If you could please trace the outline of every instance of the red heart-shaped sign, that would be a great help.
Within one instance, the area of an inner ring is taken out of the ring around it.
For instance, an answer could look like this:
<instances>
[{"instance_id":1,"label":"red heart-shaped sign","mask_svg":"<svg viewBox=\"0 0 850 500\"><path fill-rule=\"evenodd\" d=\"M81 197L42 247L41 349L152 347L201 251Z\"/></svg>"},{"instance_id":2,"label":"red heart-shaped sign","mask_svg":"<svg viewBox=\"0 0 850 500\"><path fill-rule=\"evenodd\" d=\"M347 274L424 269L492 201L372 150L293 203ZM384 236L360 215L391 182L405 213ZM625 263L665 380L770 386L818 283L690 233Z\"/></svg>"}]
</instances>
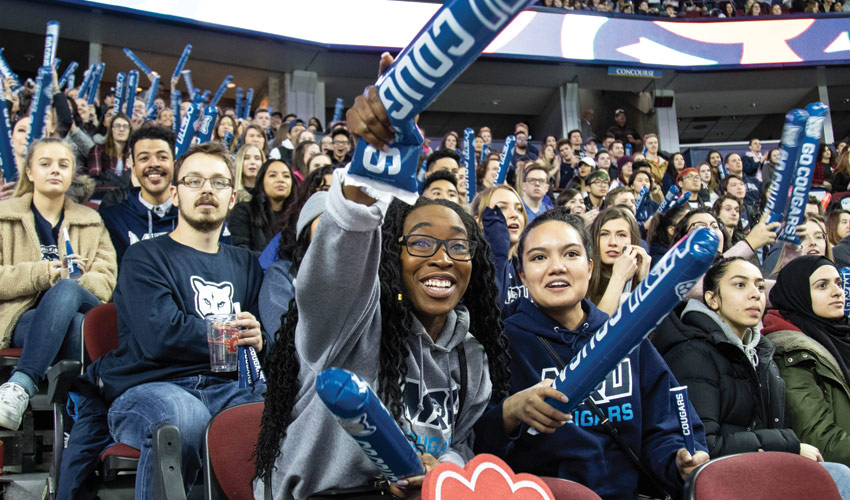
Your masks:
<instances>
[{"instance_id":1,"label":"red heart-shaped sign","mask_svg":"<svg viewBox=\"0 0 850 500\"><path fill-rule=\"evenodd\" d=\"M512 470L504 461L493 455L481 454L473 458L463 469L452 463L443 463L428 472L424 480L421 500L490 500L501 499L524 500L554 500L554 496L548 486L539 478L530 474L514 474Z\"/></svg>"}]
</instances>

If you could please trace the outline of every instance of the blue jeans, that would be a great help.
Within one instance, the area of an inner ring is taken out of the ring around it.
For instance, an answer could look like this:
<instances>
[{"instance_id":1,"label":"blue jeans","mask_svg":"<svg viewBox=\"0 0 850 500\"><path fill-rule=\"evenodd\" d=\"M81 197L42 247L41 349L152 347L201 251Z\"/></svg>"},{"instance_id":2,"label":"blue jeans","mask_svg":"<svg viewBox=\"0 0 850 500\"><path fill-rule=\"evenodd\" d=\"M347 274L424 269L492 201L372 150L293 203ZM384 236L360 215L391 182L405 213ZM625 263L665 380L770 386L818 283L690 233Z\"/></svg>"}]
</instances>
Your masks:
<instances>
[{"instance_id":1,"label":"blue jeans","mask_svg":"<svg viewBox=\"0 0 850 500\"><path fill-rule=\"evenodd\" d=\"M850 500L850 468L840 463L826 462L820 463L825 467L832 477L836 484L842 499L846 500Z\"/></svg>"},{"instance_id":2,"label":"blue jeans","mask_svg":"<svg viewBox=\"0 0 850 500\"><path fill-rule=\"evenodd\" d=\"M182 443L182 471L185 489L189 492L201 468L201 451L205 430L211 416L225 408L245 403L263 401L264 384L251 389L238 388L238 381L206 375L190 376L162 382L145 383L127 390L112 403L108 413L108 426L114 441L137 448L141 451L135 485L135 499L154 499L152 451L152 433L159 423L167 422L176 425L180 432Z\"/></svg>"},{"instance_id":3,"label":"blue jeans","mask_svg":"<svg viewBox=\"0 0 850 500\"><path fill-rule=\"evenodd\" d=\"M11 380L23 386L31 398L36 394L38 382L43 379L49 366L57 359L79 359L81 355L81 324L86 312L100 304L100 300L74 280L68 279L61 279L43 295L36 308L26 311L16 323L11 345L23 348L21 358L13 373Z\"/></svg>"}]
</instances>

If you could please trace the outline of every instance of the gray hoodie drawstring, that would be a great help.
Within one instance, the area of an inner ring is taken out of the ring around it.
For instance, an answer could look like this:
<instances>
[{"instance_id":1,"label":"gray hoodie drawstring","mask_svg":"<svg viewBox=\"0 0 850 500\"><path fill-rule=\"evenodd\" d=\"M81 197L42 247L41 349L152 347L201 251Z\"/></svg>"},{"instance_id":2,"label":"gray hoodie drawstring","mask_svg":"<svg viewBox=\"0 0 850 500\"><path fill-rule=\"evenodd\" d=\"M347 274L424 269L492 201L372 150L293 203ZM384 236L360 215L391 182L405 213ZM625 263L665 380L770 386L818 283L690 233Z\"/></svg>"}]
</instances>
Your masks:
<instances>
[{"instance_id":1,"label":"gray hoodie drawstring","mask_svg":"<svg viewBox=\"0 0 850 500\"><path fill-rule=\"evenodd\" d=\"M452 384L450 356L448 353L444 358L445 370L448 380L449 404L447 411L450 411L452 415L452 420L451 424L452 434L453 435L456 428L457 417L460 409L456 412L454 408L455 402L454 393ZM451 446L450 440L447 446ZM463 367L460 367L461 370Z\"/></svg>"},{"instance_id":2,"label":"gray hoodie drawstring","mask_svg":"<svg viewBox=\"0 0 850 500\"><path fill-rule=\"evenodd\" d=\"M152 224L152 215L151 210L148 210L148 236L149 238L153 238Z\"/></svg>"}]
</instances>

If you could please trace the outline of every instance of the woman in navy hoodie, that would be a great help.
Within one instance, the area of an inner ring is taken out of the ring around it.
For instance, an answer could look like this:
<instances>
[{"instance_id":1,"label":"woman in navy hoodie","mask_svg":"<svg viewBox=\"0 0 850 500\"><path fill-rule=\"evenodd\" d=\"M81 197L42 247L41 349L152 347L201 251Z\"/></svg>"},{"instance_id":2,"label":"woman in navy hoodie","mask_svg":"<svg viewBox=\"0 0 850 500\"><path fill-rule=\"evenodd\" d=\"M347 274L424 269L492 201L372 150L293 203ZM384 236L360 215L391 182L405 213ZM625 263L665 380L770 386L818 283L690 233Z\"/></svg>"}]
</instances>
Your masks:
<instances>
[{"instance_id":1,"label":"woman in navy hoodie","mask_svg":"<svg viewBox=\"0 0 850 500\"><path fill-rule=\"evenodd\" d=\"M476 426L477 452L488 452L503 457L515 471L568 479L586 485L604 498L635 498L638 492L639 468L604 428L596 413L584 401L569 415L563 414L545 402L546 397L566 401L566 397L550 386L561 364L550 351L567 363L608 319L586 296L593 267L591 241L581 219L560 208L543 213L525 228L518 245L519 273L532 299L520 299L517 312L504 323L510 344L511 396L492 403ZM701 421L693 419L698 452L692 457L685 449L681 429L670 398L669 389L678 385L661 358L648 341L644 341L625 358L589 396L653 476L669 492L681 491L684 477L696 466L708 460Z\"/></svg>"}]
</instances>

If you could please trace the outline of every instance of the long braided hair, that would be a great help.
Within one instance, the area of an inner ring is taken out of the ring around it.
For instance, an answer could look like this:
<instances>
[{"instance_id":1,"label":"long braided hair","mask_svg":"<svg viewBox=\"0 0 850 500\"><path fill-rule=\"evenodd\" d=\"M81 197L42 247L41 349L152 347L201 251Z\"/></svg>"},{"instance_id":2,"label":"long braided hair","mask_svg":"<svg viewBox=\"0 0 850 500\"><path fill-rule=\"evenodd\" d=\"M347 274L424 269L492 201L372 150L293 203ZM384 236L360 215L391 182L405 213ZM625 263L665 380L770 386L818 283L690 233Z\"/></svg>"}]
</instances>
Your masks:
<instances>
[{"instance_id":1,"label":"long braided hair","mask_svg":"<svg viewBox=\"0 0 850 500\"><path fill-rule=\"evenodd\" d=\"M510 380L508 346L499 312L494 266L491 260L489 246L475 221L456 204L445 200L432 200L420 198L414 206L395 200L390 206L382 228L381 261L379 267L381 324L380 363L377 393L401 427L404 410L402 382L407 374L406 358L410 355L407 345L416 311L404 292L403 277L400 264L402 247L398 240L403 233L404 221L412 211L427 205L440 205L451 209L461 218L471 241L476 245L469 285L461 301L469 309L470 331L483 347L487 356L494 397L501 398L508 394ZM291 418L291 413L299 387L298 373L300 366L294 340L298 316L297 304L294 298L266 358L267 388L261 431L256 449L256 477L264 481L270 478ZM397 299L401 290L402 300Z\"/></svg>"}]
</instances>

